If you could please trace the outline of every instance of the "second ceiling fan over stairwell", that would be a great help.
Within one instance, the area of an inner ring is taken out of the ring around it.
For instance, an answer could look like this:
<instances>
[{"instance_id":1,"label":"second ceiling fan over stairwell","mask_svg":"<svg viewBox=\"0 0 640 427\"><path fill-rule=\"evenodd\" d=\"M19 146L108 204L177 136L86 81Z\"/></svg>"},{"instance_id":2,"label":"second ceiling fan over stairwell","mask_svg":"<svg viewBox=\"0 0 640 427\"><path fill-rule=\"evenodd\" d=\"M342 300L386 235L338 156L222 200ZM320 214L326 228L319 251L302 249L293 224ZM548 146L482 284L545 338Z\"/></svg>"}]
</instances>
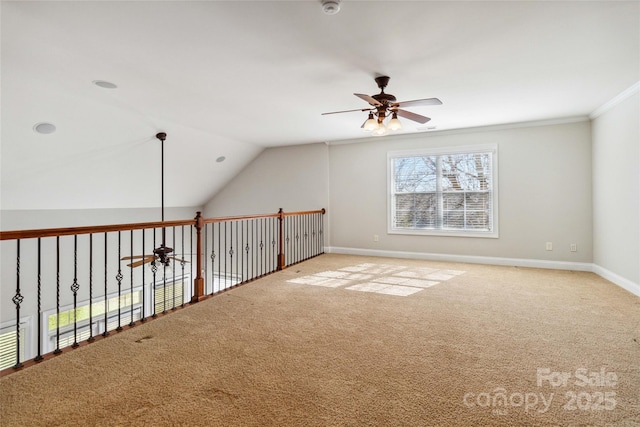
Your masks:
<instances>
[{"instance_id":1,"label":"second ceiling fan over stairwell","mask_svg":"<svg viewBox=\"0 0 640 427\"><path fill-rule=\"evenodd\" d=\"M188 262L188 261L172 256L173 248L166 246L166 228L162 227L162 240L161 245L153 250L153 254L143 255L135 255L123 257L120 260L138 260L126 265L129 267L137 267L151 262L152 267L156 267L156 262L164 266L169 266L170 261L173 260L183 263ZM165 221L164 208L164 142L167 135L163 131L155 135L161 142L161 219L163 223Z\"/></svg>"}]
</instances>

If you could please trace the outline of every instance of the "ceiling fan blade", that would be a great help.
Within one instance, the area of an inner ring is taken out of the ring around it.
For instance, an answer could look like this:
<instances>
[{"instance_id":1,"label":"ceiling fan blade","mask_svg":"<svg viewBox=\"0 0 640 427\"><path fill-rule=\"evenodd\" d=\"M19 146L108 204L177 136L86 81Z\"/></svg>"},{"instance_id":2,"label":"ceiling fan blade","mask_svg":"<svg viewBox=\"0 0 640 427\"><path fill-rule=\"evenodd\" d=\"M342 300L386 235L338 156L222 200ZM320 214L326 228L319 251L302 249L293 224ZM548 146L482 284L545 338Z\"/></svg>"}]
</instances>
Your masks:
<instances>
[{"instance_id":1,"label":"ceiling fan blade","mask_svg":"<svg viewBox=\"0 0 640 427\"><path fill-rule=\"evenodd\" d=\"M398 107L419 106L436 105L440 105L443 103L437 98L427 98L429 99L424 99L405 101L400 102L396 103L393 104L394 107Z\"/></svg>"},{"instance_id":2,"label":"ceiling fan blade","mask_svg":"<svg viewBox=\"0 0 640 427\"><path fill-rule=\"evenodd\" d=\"M382 104L378 101L369 95L363 94L354 93L356 96L364 100L370 104L374 106L381 106Z\"/></svg>"},{"instance_id":3,"label":"ceiling fan blade","mask_svg":"<svg viewBox=\"0 0 640 427\"><path fill-rule=\"evenodd\" d=\"M145 258L154 255L136 255L132 256L128 256L120 258L120 260L129 260L141 258Z\"/></svg>"},{"instance_id":4,"label":"ceiling fan blade","mask_svg":"<svg viewBox=\"0 0 640 427\"><path fill-rule=\"evenodd\" d=\"M368 111L371 109L354 109L352 110L347 110L331 112L323 113L320 115L328 115L333 114L350 112L361 111Z\"/></svg>"},{"instance_id":5,"label":"ceiling fan blade","mask_svg":"<svg viewBox=\"0 0 640 427\"><path fill-rule=\"evenodd\" d=\"M155 260L155 256L149 256L141 260L128 264L127 263L127 267L135 267L133 268L140 266L144 264L149 263Z\"/></svg>"},{"instance_id":6,"label":"ceiling fan blade","mask_svg":"<svg viewBox=\"0 0 640 427\"><path fill-rule=\"evenodd\" d=\"M392 111L396 111L398 115L407 119L423 124L431 120L430 118L404 110L400 109L397 109Z\"/></svg>"},{"instance_id":7,"label":"ceiling fan blade","mask_svg":"<svg viewBox=\"0 0 640 427\"><path fill-rule=\"evenodd\" d=\"M179 262L189 263L189 261L179 258L175 257L170 256L172 257L166 257L169 259L173 259Z\"/></svg>"}]
</instances>

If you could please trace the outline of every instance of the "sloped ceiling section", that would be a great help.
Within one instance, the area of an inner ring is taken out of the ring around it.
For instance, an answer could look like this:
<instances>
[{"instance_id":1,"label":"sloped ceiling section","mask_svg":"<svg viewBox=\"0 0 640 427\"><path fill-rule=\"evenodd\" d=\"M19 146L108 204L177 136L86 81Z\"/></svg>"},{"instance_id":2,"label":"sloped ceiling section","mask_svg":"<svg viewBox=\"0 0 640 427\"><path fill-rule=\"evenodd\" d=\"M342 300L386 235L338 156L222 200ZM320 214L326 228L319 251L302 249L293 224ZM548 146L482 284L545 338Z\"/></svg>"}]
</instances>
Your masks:
<instances>
[{"instance_id":1,"label":"sloped ceiling section","mask_svg":"<svg viewBox=\"0 0 640 427\"><path fill-rule=\"evenodd\" d=\"M585 116L639 80L639 2L520 2L342 1L340 13L331 16L323 14L320 1L91 1L1 2L1 156L1 209L63 209L157 207L160 202L160 148L154 134L166 131L166 206L201 206L266 147L362 138L363 112L321 116L324 112L368 107L352 93L378 93L373 77L384 73L392 78L386 90L400 100L439 97L445 105L410 109L433 119L428 125L440 130L525 121ZM40 122L54 123L58 131L47 136L34 132L33 126ZM404 119L402 133L427 131L424 126ZM91 83L99 79L117 84L117 89L104 89Z\"/></svg>"}]
</instances>

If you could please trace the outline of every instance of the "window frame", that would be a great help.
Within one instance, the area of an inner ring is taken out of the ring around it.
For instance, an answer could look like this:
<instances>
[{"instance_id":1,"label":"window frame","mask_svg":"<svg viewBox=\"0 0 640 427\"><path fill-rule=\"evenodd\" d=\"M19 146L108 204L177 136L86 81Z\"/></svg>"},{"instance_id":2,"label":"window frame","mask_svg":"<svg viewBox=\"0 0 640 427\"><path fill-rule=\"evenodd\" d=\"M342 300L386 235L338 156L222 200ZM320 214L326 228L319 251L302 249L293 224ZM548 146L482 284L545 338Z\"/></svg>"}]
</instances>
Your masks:
<instances>
[{"instance_id":1,"label":"window frame","mask_svg":"<svg viewBox=\"0 0 640 427\"><path fill-rule=\"evenodd\" d=\"M478 144L461 146L429 148L407 150L389 151L387 155L387 234L418 235L464 237L499 238L498 197L498 144ZM394 200L395 182L394 159L405 157L421 157L466 154L473 154L476 153L491 153L491 168L492 230L488 231L468 230L457 229L413 228L402 228L394 226Z\"/></svg>"},{"instance_id":2,"label":"window frame","mask_svg":"<svg viewBox=\"0 0 640 427\"><path fill-rule=\"evenodd\" d=\"M31 316L26 317L21 317L19 322L20 332L21 355L20 362L22 363L32 358L33 354L32 341L31 343L32 327ZM0 335L11 334L15 333L16 329L15 322L5 322L0 325ZM6 369L15 366L15 350L15 346L11 345L14 349L10 352L6 352L4 347L0 350L5 358L8 354L13 358L14 363L6 366L0 364L0 370Z\"/></svg>"}]
</instances>

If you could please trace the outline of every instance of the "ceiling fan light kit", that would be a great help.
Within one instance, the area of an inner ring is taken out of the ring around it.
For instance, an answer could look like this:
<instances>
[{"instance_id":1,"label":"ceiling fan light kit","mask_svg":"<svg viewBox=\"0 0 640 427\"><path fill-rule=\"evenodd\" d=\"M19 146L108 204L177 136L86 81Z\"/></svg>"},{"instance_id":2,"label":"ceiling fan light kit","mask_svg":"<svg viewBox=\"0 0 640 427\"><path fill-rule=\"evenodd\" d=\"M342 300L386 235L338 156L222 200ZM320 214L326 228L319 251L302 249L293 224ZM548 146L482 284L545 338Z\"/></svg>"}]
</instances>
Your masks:
<instances>
[{"instance_id":1,"label":"ceiling fan light kit","mask_svg":"<svg viewBox=\"0 0 640 427\"><path fill-rule=\"evenodd\" d=\"M363 131L370 132L375 136L381 136L385 135L390 131L397 131L402 129L402 124L398 118L398 116L423 124L432 119L400 108L398 107L437 105L443 104L438 98L431 98L397 102L394 95L385 93L384 90L391 78L387 76L379 76L374 79L381 91L379 94L370 96L365 94L354 93L354 95L362 99L370 104L371 108L358 109L323 113L323 115L360 111L368 112L368 117L362 126ZM388 121L385 126L385 118L391 117Z\"/></svg>"}]
</instances>

